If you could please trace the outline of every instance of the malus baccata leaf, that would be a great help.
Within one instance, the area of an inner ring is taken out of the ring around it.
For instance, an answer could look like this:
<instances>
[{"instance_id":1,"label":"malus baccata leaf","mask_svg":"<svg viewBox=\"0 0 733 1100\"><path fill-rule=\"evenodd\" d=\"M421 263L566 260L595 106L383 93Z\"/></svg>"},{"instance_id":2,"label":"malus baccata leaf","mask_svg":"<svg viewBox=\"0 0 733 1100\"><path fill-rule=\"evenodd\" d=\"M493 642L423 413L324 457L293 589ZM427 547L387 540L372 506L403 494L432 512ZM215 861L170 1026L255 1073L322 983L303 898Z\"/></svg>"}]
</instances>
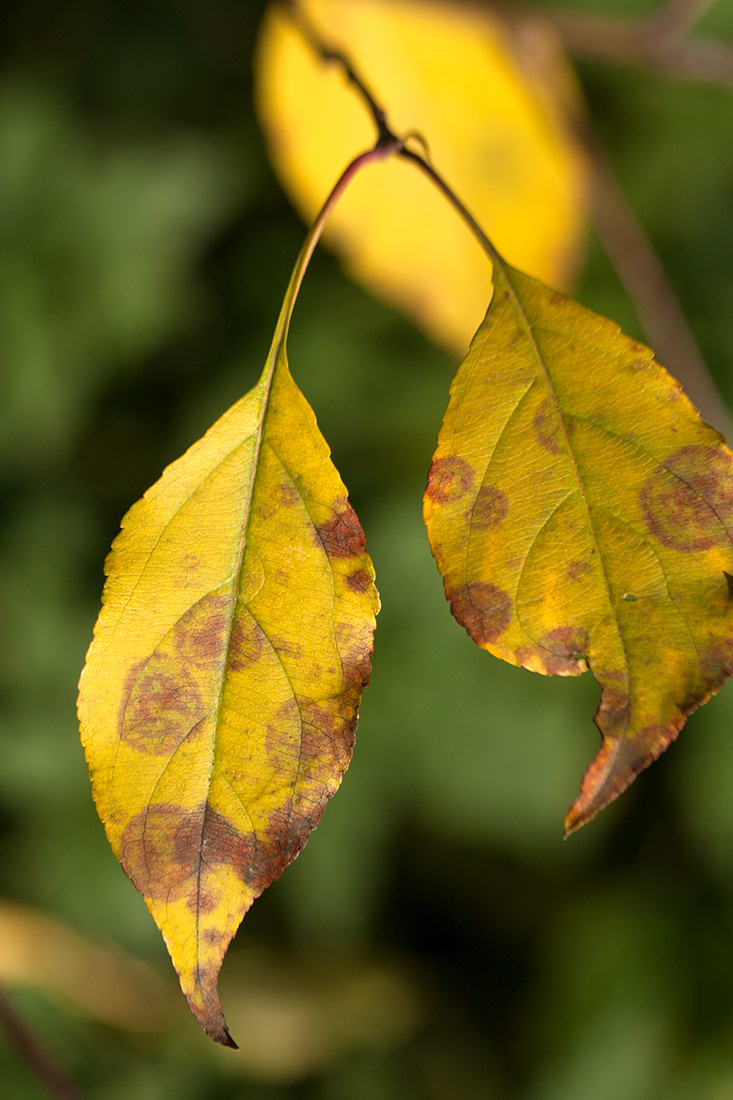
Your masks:
<instances>
[{"instance_id":1,"label":"malus baccata leaf","mask_svg":"<svg viewBox=\"0 0 733 1100\"><path fill-rule=\"evenodd\" d=\"M603 689L596 720L603 744L566 819L566 832L573 832L613 799L676 738L689 713L715 693L730 674L733 657L733 605L728 577L733 571L733 456L718 433L703 423L679 386L654 359L651 350L625 337L614 324L497 260L493 302L453 382L423 505L429 537L454 615L478 644L508 662L545 674L576 675L590 668Z\"/></svg>"},{"instance_id":2,"label":"malus baccata leaf","mask_svg":"<svg viewBox=\"0 0 733 1100\"><path fill-rule=\"evenodd\" d=\"M300 851L349 765L362 689L368 680L378 598L363 533L308 404L290 377L283 340L274 348L260 382L178 460L127 514L107 562L103 604L80 684L79 715L97 806L113 849L161 928L189 1004L205 1031L221 1044L232 1045L218 997L218 974L229 943L249 905Z\"/></svg>"}]
</instances>

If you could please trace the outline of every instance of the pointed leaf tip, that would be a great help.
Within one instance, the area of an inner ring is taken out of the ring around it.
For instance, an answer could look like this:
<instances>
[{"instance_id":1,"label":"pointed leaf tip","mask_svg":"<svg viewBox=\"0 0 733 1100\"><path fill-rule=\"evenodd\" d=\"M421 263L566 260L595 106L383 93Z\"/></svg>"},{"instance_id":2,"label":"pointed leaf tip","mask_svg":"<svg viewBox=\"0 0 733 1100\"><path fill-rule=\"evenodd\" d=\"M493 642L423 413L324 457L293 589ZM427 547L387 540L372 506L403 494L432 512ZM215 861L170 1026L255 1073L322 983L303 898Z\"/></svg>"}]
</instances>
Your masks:
<instances>
[{"instance_id":1,"label":"pointed leaf tip","mask_svg":"<svg viewBox=\"0 0 733 1100\"><path fill-rule=\"evenodd\" d=\"M638 774L652 763L668 746L675 737L671 736L662 743L647 747L643 738L636 741L626 738L604 741L596 757L584 775L579 796L568 811L565 821L565 836L567 837L587 823L615 799L631 784Z\"/></svg>"},{"instance_id":2,"label":"pointed leaf tip","mask_svg":"<svg viewBox=\"0 0 733 1100\"><path fill-rule=\"evenodd\" d=\"M195 993L189 993L184 989L189 1006L205 1034L219 1045L237 1051L239 1047L232 1037L226 1022L218 994L218 973L213 979L213 988L209 989L206 996L202 997L203 990L199 989Z\"/></svg>"},{"instance_id":3,"label":"pointed leaf tip","mask_svg":"<svg viewBox=\"0 0 733 1100\"><path fill-rule=\"evenodd\" d=\"M615 325L497 260L494 273L495 292L484 322L454 380L426 490L424 512L430 541L454 616L479 645L506 661L546 675L577 675L590 668L603 690L597 720L603 744L565 821L566 835L575 831L621 793L676 738L688 715L723 686L733 660L733 456L718 433L704 424L679 387L655 361L650 350L625 337Z\"/></svg>"}]
</instances>

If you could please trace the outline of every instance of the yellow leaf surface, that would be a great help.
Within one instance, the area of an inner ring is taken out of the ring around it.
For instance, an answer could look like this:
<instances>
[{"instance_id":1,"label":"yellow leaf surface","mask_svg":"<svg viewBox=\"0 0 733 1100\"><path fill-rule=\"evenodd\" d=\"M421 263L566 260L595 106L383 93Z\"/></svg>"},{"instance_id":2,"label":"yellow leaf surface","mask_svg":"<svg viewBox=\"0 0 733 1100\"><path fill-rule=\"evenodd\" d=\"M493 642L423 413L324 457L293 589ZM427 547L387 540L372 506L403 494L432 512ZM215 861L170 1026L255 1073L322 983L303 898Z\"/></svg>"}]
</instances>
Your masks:
<instances>
[{"instance_id":1,"label":"yellow leaf surface","mask_svg":"<svg viewBox=\"0 0 733 1100\"><path fill-rule=\"evenodd\" d=\"M310 408L290 377L283 341L275 346L260 382L178 460L127 514L107 562L103 604L80 684L79 715L97 806L114 851L161 928L190 1007L209 1036L232 1046L218 997L218 974L228 945L249 905L300 851L349 765L362 689L368 680L377 596L363 534Z\"/></svg>"},{"instance_id":2,"label":"yellow leaf surface","mask_svg":"<svg viewBox=\"0 0 733 1100\"><path fill-rule=\"evenodd\" d=\"M409 0L302 0L300 5L327 42L344 48L382 105L387 106L391 128L398 134L417 131L426 136L436 165L479 220L490 227L498 247L519 266L555 286L567 286L576 269L584 230L587 169L582 153L565 129L565 104L569 98L577 111L575 87L545 24L533 24L525 40L527 66L520 66L504 25L486 11L444 3ZM470 234L462 230L448 204L408 165L395 160L356 179L332 220L328 236L355 277L406 312L434 338L462 356L485 311L491 288L491 267ZM279 5L274 3L265 19L258 51L256 75L258 109L274 164L288 193L307 220L311 219L345 159L369 145L374 138L373 124L354 90L347 88L340 68L318 60Z\"/></svg>"},{"instance_id":3,"label":"yellow leaf surface","mask_svg":"<svg viewBox=\"0 0 733 1100\"><path fill-rule=\"evenodd\" d=\"M596 719L603 743L565 823L568 833L583 824L624 789L676 737L688 714L720 688L730 674L733 657L733 606L729 576L733 571L733 457L718 433L703 423L677 384L655 361L649 349L623 336L615 325L516 271L496 263L494 300L453 383L423 506L430 541L454 615L479 645L509 662L544 674L577 675L590 666L603 691Z\"/></svg>"}]
</instances>

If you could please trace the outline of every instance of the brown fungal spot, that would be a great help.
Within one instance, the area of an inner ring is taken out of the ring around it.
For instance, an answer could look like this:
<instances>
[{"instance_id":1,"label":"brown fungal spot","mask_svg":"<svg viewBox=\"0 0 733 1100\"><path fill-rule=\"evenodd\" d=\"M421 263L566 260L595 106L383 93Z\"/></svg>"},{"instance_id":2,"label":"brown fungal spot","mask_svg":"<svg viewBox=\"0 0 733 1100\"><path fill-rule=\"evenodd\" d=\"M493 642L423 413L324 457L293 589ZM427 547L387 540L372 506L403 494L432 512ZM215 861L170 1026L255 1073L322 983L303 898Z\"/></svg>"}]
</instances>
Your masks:
<instances>
[{"instance_id":1,"label":"brown fungal spot","mask_svg":"<svg viewBox=\"0 0 733 1100\"><path fill-rule=\"evenodd\" d=\"M477 495L473 508L467 512L466 518L473 528L479 530L488 530L499 526L508 512L508 501L505 493L493 485L482 485Z\"/></svg>"},{"instance_id":2,"label":"brown fungal spot","mask_svg":"<svg viewBox=\"0 0 733 1100\"><path fill-rule=\"evenodd\" d=\"M546 651L545 659L546 671L550 675L575 674L580 671L584 671L586 666L585 659L588 651L589 639L587 630L581 627L560 626L544 634L539 640L540 647Z\"/></svg>"},{"instance_id":3,"label":"brown fungal spot","mask_svg":"<svg viewBox=\"0 0 733 1100\"><path fill-rule=\"evenodd\" d=\"M372 583L372 578L366 569L359 569L351 575L346 575L344 579L347 587L354 592L365 592Z\"/></svg>"},{"instance_id":4,"label":"brown fungal spot","mask_svg":"<svg viewBox=\"0 0 733 1100\"><path fill-rule=\"evenodd\" d=\"M303 645L292 638L273 634L270 638L270 642L273 648L280 658L292 661L299 661L303 659L305 651Z\"/></svg>"},{"instance_id":5,"label":"brown fungal spot","mask_svg":"<svg viewBox=\"0 0 733 1100\"><path fill-rule=\"evenodd\" d=\"M282 482L277 487L277 495L279 504L285 507L291 507L299 500L299 495L295 486L288 482Z\"/></svg>"},{"instance_id":6,"label":"brown fungal spot","mask_svg":"<svg viewBox=\"0 0 733 1100\"><path fill-rule=\"evenodd\" d=\"M203 562L199 556L194 554L185 554L180 560L178 567L170 578L174 587L178 589L194 588L197 584L200 571L203 566Z\"/></svg>"},{"instance_id":7,"label":"brown fungal spot","mask_svg":"<svg viewBox=\"0 0 733 1100\"><path fill-rule=\"evenodd\" d=\"M301 718L299 706L294 697L279 706L272 720L266 724L263 746L270 767L275 774L281 775L289 770L292 764L294 751L298 751L301 731Z\"/></svg>"},{"instance_id":8,"label":"brown fungal spot","mask_svg":"<svg viewBox=\"0 0 733 1100\"><path fill-rule=\"evenodd\" d=\"M434 503L443 504L466 495L470 490L474 481L474 474L472 469L466 461L458 456L445 456L433 460L429 473L428 482L425 496Z\"/></svg>"},{"instance_id":9,"label":"brown fungal spot","mask_svg":"<svg viewBox=\"0 0 733 1100\"><path fill-rule=\"evenodd\" d=\"M537 409L533 422L536 435L540 445L553 454L559 454L561 450L561 443L560 426L557 412L549 399L545 399Z\"/></svg>"},{"instance_id":10,"label":"brown fungal spot","mask_svg":"<svg viewBox=\"0 0 733 1100\"><path fill-rule=\"evenodd\" d=\"M155 901L174 901L184 899L189 907L195 912L210 912L220 902L220 889L217 885L217 875L209 873L219 866L231 866L243 881L248 881L255 845L254 836L242 834L225 818L209 807L207 803L192 809L165 803L153 803L130 820L121 837L121 862L125 871L141 893Z\"/></svg>"},{"instance_id":11,"label":"brown fungal spot","mask_svg":"<svg viewBox=\"0 0 733 1100\"><path fill-rule=\"evenodd\" d=\"M330 558L346 559L360 556L364 553L366 544L364 533L354 510L344 497L335 506L332 519L316 526L317 542L321 544Z\"/></svg>"},{"instance_id":12,"label":"brown fungal spot","mask_svg":"<svg viewBox=\"0 0 733 1100\"><path fill-rule=\"evenodd\" d=\"M724 449L694 445L679 449L662 463L641 489L639 500L646 529L664 546L681 552L703 551L730 542L733 523L733 459Z\"/></svg>"},{"instance_id":13,"label":"brown fungal spot","mask_svg":"<svg viewBox=\"0 0 733 1100\"><path fill-rule=\"evenodd\" d=\"M191 607L187 613L178 621L173 632L173 644L180 656L198 667L205 667L222 660L232 604L231 600L228 596L212 594L204 597Z\"/></svg>"},{"instance_id":14,"label":"brown fungal spot","mask_svg":"<svg viewBox=\"0 0 733 1100\"><path fill-rule=\"evenodd\" d=\"M371 643L352 647L342 656L342 667L344 691L356 696L356 705L358 706L361 693L370 680L371 674L371 659L372 647Z\"/></svg>"},{"instance_id":15,"label":"brown fungal spot","mask_svg":"<svg viewBox=\"0 0 733 1100\"><path fill-rule=\"evenodd\" d=\"M203 563L198 555L189 553L183 556L180 562L179 568L183 571L188 573L198 571Z\"/></svg>"},{"instance_id":16,"label":"brown fungal spot","mask_svg":"<svg viewBox=\"0 0 733 1100\"><path fill-rule=\"evenodd\" d=\"M706 698L708 693L717 691L731 674L733 662L733 642L722 640L710 644L700 653L699 666L700 677L705 689L704 694Z\"/></svg>"},{"instance_id":17,"label":"brown fungal spot","mask_svg":"<svg viewBox=\"0 0 733 1100\"><path fill-rule=\"evenodd\" d=\"M325 802L313 808L311 814L306 814L295 808L293 799L286 799L284 803L271 812L264 837L258 840L248 872L247 883L255 897L259 896L267 886L273 882L301 851L319 820L325 806Z\"/></svg>"},{"instance_id":18,"label":"brown fungal spot","mask_svg":"<svg viewBox=\"0 0 733 1100\"><path fill-rule=\"evenodd\" d=\"M134 679L121 708L119 731L121 739L139 751L160 755L171 755L186 738L197 731L205 715L202 700L194 679L185 671L184 664L168 651L154 653Z\"/></svg>"},{"instance_id":19,"label":"brown fungal spot","mask_svg":"<svg viewBox=\"0 0 733 1100\"><path fill-rule=\"evenodd\" d=\"M507 628L511 619L511 601L509 595L490 582L474 581L460 586L447 594L453 615L478 645L490 644L497 640Z\"/></svg>"},{"instance_id":20,"label":"brown fungal spot","mask_svg":"<svg viewBox=\"0 0 733 1100\"><path fill-rule=\"evenodd\" d=\"M172 754L184 740L199 731L206 712L200 689L201 676L216 668L224 657L229 619L230 599L223 595L210 594L196 602L180 619L147 660L134 666L128 674L123 693L118 727L120 738L140 751L162 755Z\"/></svg>"},{"instance_id":21,"label":"brown fungal spot","mask_svg":"<svg viewBox=\"0 0 733 1100\"><path fill-rule=\"evenodd\" d=\"M247 880L256 897L295 858L318 823L329 798L334 793L349 762L353 748L356 712L340 696L318 701L301 696L296 700L290 700L279 709L280 720L269 725L266 748L279 772L297 767L297 775L290 796L268 814L266 827L258 838ZM299 745L293 746L293 719L297 715L300 725Z\"/></svg>"},{"instance_id":22,"label":"brown fungal spot","mask_svg":"<svg viewBox=\"0 0 733 1100\"><path fill-rule=\"evenodd\" d=\"M235 672L240 672L256 663L261 656L265 639L264 633L259 625L251 615L242 612L233 622L229 644L229 668Z\"/></svg>"},{"instance_id":23,"label":"brown fungal spot","mask_svg":"<svg viewBox=\"0 0 733 1100\"><path fill-rule=\"evenodd\" d=\"M523 647L517 650L517 658L523 666L548 675L578 675L587 669L586 658L589 643L588 632L583 628L562 626L548 632L539 638L536 644Z\"/></svg>"},{"instance_id":24,"label":"brown fungal spot","mask_svg":"<svg viewBox=\"0 0 733 1100\"><path fill-rule=\"evenodd\" d=\"M628 728L630 716L631 701L629 692L623 688L615 685L609 678L610 674L599 670L596 674L599 682L602 686L602 695L601 704L596 721L603 733L608 736L623 736Z\"/></svg>"},{"instance_id":25,"label":"brown fungal spot","mask_svg":"<svg viewBox=\"0 0 733 1100\"><path fill-rule=\"evenodd\" d=\"M581 561L571 561L567 567L567 575L569 580L576 581L581 579L592 571L592 567L589 562Z\"/></svg>"}]
</instances>

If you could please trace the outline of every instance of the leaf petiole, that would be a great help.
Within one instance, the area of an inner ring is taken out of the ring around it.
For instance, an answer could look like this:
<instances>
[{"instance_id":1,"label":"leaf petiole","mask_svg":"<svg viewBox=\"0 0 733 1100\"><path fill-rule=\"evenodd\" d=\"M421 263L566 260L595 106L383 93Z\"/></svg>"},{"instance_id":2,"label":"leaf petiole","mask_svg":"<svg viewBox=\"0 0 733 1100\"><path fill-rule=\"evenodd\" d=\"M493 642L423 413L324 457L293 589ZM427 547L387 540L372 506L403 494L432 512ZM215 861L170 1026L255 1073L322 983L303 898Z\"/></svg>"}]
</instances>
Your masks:
<instances>
[{"instance_id":1,"label":"leaf petiole","mask_svg":"<svg viewBox=\"0 0 733 1100\"><path fill-rule=\"evenodd\" d=\"M286 340L294 307L307 267L334 208L348 186L358 172L372 162L383 160L403 150L403 143L387 129L380 135L374 147L355 157L342 173L322 206L311 227L296 261L285 295L274 333L269 355L267 361L271 372L274 366L278 352Z\"/></svg>"}]
</instances>

